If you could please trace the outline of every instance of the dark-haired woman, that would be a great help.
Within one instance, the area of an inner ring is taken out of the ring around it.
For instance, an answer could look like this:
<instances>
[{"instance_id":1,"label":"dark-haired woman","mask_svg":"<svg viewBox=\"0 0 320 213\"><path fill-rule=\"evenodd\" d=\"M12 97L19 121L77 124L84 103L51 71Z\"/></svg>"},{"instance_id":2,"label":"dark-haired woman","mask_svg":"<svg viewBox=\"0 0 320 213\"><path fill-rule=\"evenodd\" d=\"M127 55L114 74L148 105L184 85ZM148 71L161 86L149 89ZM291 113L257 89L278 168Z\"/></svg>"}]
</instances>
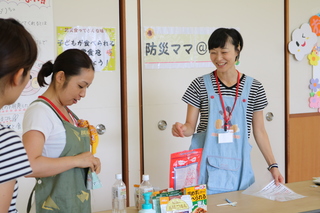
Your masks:
<instances>
[{"instance_id":1,"label":"dark-haired woman","mask_svg":"<svg viewBox=\"0 0 320 213\"><path fill-rule=\"evenodd\" d=\"M4 19L0 18L0 110L3 106L12 104L17 100L30 78L30 71L37 58L37 47L35 42L31 35L19 22L14 19ZM14 213L18 212L16 208L16 202L18 191L18 185L17 178L30 174L32 171L24 148L20 138L15 132L6 126L0 124L0 213L6 213L10 212Z\"/></svg>"},{"instance_id":2,"label":"dark-haired woman","mask_svg":"<svg viewBox=\"0 0 320 213\"><path fill-rule=\"evenodd\" d=\"M35 195L36 213L53 212L63 212L68 213L72 212L83 213L87 213L91 212L90 198L90 192L85 185L89 168L96 173L100 173L100 160L94 156L90 151L90 133L88 128L80 126L79 118L67 107L76 103L85 97L87 88L90 86L94 78L94 68L91 60L86 53L77 49L69 49L58 55L54 63L49 61L44 64L38 74L38 82L41 87L47 85L45 78L52 75L48 89L38 99L31 103L25 114L23 122L23 140L33 171L31 177L36 177Z\"/></svg>"},{"instance_id":3,"label":"dark-haired woman","mask_svg":"<svg viewBox=\"0 0 320 213\"><path fill-rule=\"evenodd\" d=\"M188 104L186 120L184 124L177 122L172 126L172 135L178 137L187 137L193 135L191 143L190 149L203 148L203 152L199 179L199 183L207 185L208 194L220 193L229 191L244 190L255 181L250 158L251 147L249 140L252 124L253 135L268 165L268 168L272 175L277 185L284 182L284 179L280 173L270 145L267 133L264 126L263 114L263 110L267 105L267 99L263 86L259 81L239 72L235 66L239 59L241 51L243 47L243 40L241 35L236 29L219 28L212 33L208 41L208 46L211 60L217 70L205 75L197 78L192 82L183 96L182 100ZM199 114L200 114L200 121L195 132Z\"/></svg>"}]
</instances>

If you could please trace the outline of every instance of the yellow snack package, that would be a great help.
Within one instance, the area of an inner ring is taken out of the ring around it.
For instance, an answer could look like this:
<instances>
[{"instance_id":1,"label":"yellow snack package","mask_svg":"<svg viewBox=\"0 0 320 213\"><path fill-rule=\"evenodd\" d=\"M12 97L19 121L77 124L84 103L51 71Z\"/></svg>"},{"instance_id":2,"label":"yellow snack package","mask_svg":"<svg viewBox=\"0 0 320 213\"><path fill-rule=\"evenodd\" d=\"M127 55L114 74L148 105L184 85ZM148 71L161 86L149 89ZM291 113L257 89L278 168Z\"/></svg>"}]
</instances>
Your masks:
<instances>
[{"instance_id":1,"label":"yellow snack package","mask_svg":"<svg viewBox=\"0 0 320 213\"><path fill-rule=\"evenodd\" d=\"M207 193L206 186L205 184L195 185L197 186L188 187L184 188L184 194L186 195L190 195L192 200L192 213L207 213Z\"/></svg>"}]
</instances>

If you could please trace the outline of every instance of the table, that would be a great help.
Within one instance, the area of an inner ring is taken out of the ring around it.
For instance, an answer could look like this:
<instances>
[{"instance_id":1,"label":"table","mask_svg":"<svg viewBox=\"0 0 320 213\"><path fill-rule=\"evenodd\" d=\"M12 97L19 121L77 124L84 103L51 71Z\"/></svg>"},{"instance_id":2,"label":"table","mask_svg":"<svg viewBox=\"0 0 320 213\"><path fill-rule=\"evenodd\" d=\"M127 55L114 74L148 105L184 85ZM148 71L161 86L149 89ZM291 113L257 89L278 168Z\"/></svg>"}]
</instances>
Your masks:
<instances>
[{"instance_id":1,"label":"table","mask_svg":"<svg viewBox=\"0 0 320 213\"><path fill-rule=\"evenodd\" d=\"M311 180L307 181L297 182L285 184L285 185L296 193L306 196L305 198L298 199L290 201L280 202L249 195L243 194L242 191L237 191L225 193L210 195L208 197L208 213L216 212L221 213L230 213L235 212L239 213L266 212L295 213L304 212L314 210L319 210L314 212L320 212L320 186L315 188L310 186L315 184ZM225 203L225 198L228 198L229 200L238 202L235 207L229 206L215 206L218 204ZM136 213L139 211L132 207L127 208L127 213ZM111 209L106 211L98 212L99 213L112 213Z\"/></svg>"}]
</instances>

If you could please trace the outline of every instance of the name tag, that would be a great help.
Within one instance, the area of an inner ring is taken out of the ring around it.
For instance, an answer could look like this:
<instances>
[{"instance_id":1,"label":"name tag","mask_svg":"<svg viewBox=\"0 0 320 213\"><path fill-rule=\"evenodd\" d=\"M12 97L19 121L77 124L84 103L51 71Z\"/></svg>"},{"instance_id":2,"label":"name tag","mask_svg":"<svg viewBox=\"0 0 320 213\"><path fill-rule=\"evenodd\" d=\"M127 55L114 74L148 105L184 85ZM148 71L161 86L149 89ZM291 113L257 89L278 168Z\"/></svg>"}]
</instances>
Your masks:
<instances>
[{"instance_id":1,"label":"name tag","mask_svg":"<svg viewBox=\"0 0 320 213\"><path fill-rule=\"evenodd\" d=\"M218 143L233 143L233 141L234 135L233 130L228 130L227 132L221 133L218 134Z\"/></svg>"}]
</instances>

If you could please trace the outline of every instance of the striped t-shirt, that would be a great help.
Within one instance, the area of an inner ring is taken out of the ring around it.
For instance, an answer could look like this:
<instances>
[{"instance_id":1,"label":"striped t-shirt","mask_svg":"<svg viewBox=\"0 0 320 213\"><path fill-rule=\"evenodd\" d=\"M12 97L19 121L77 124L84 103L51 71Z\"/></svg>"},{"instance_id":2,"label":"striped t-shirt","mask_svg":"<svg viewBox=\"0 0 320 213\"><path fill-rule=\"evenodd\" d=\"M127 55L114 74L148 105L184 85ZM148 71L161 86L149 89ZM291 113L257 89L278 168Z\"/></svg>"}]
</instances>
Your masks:
<instances>
[{"instance_id":1,"label":"striped t-shirt","mask_svg":"<svg viewBox=\"0 0 320 213\"><path fill-rule=\"evenodd\" d=\"M182 98L183 101L195 107L200 109L200 118L199 123L197 129L197 133L205 131L207 127L208 117L208 97L203 77L202 76L193 80L187 89L185 93ZM252 119L254 110L255 111L263 110L268 104L265 91L262 85L258 80L254 79L250 89L250 94L249 94L247 110L246 117L248 132L248 137L250 137ZM219 80L220 86L220 90L223 96L236 96L236 84L230 87L228 87ZM243 89L246 78L246 74L243 74L240 80L240 83L238 96L240 96ZM213 86L216 93L218 94L218 89L215 77L214 76L214 71L210 75Z\"/></svg>"},{"instance_id":2,"label":"striped t-shirt","mask_svg":"<svg viewBox=\"0 0 320 213\"><path fill-rule=\"evenodd\" d=\"M15 131L11 130L12 129L7 128L0 124L0 184L13 180L31 173L32 171L24 148L20 138ZM11 204L9 210L10 213L14 213L17 212L16 207L16 202L18 191L18 185L17 181L16 181L12 198Z\"/></svg>"}]
</instances>

